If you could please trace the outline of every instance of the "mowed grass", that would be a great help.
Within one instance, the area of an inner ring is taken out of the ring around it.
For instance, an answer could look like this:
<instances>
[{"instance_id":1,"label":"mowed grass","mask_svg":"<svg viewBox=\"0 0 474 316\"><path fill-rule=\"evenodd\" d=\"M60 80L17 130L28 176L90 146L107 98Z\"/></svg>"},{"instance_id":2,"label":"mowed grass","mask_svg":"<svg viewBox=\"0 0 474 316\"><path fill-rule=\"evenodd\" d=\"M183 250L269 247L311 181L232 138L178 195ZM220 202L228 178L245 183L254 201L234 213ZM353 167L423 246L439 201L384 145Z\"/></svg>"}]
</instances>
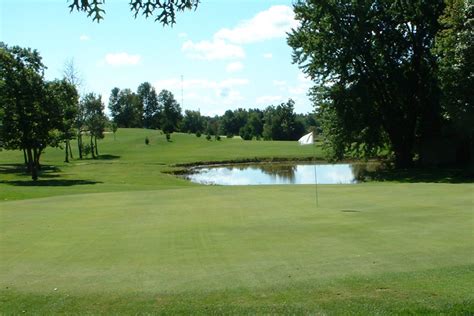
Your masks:
<instances>
[{"instance_id":1,"label":"mowed grass","mask_svg":"<svg viewBox=\"0 0 474 316\"><path fill-rule=\"evenodd\" d=\"M371 183L355 185L328 185L319 187L319 207L315 205L314 185L233 187L193 185L162 172L173 163L259 157L301 157L312 153L292 143L243 142L237 139L224 140L220 143L196 142L194 136L176 135L174 143L153 143L145 148L143 131L125 131L128 141L105 139L101 150L104 154L120 156L109 160L74 162L69 166L62 164L49 180L89 180L98 183L57 186L53 181L40 186L30 186L26 175L4 172L0 193L9 200L0 202L0 313L5 314L35 313L112 314L256 314L473 314L474 308L473 184L411 183ZM61 151L45 155L45 161L52 164L61 157ZM15 154L2 152L3 165L11 164Z\"/></svg>"},{"instance_id":2,"label":"mowed grass","mask_svg":"<svg viewBox=\"0 0 474 316\"><path fill-rule=\"evenodd\" d=\"M107 134L104 140L99 141L99 149L100 159L78 159L76 145L73 141L73 150L76 159L64 164L64 151L48 147L42 158L42 164L46 166L38 183L32 183L29 176L23 173L23 154L19 151L0 151L0 201L67 194L159 189L178 188L194 185L186 181L164 172L172 170L174 165L198 162L221 161L236 161L248 159L288 158L292 159L313 157L313 149L309 146L299 146L297 142L271 141L247 141L237 138L207 141L204 136L198 138L192 134L173 133L171 142L167 142L164 135L158 131L138 129L118 129L115 141L112 134ZM319 146L315 155L321 159L322 155ZM150 145L145 145L145 137L150 138ZM53 171L47 167L54 166ZM84 142L89 141L85 137Z\"/></svg>"}]
</instances>

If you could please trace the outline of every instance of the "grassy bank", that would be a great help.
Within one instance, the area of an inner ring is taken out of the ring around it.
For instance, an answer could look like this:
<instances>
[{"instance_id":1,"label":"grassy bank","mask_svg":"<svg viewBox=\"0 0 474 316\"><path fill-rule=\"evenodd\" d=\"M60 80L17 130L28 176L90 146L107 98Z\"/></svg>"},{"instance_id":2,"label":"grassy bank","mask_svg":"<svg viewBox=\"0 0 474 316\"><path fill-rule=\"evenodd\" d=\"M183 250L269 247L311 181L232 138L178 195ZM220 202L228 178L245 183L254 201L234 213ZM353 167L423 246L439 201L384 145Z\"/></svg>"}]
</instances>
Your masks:
<instances>
[{"instance_id":1,"label":"grassy bank","mask_svg":"<svg viewBox=\"0 0 474 316\"><path fill-rule=\"evenodd\" d=\"M35 313L121 313L243 314L266 313L302 314L312 313L333 314L469 314L474 312L473 197L473 183L418 183L374 182L356 185L328 185L319 187L319 208L315 206L314 187L309 185L232 187L195 185L165 173L173 164L238 159L279 157L298 158L312 156L312 148L299 146L293 142L244 142L236 138L210 142L187 135L173 135L174 142L168 144L159 133L140 130L121 130L115 142L111 134L99 145L105 159L76 161L68 165L62 163L62 152L48 149L44 162L59 168L46 171L40 185L33 186L12 164L22 157L20 153L0 152L1 175L0 192L0 312L4 314ZM146 135L152 141L148 147L143 141Z\"/></svg>"},{"instance_id":2,"label":"grassy bank","mask_svg":"<svg viewBox=\"0 0 474 316\"><path fill-rule=\"evenodd\" d=\"M312 146L299 146L297 142L269 141L244 141L238 138L207 141L204 137L198 138L190 134L172 134L172 142L167 142L165 136L158 131L138 129L118 129L115 141L112 134L106 134L106 138L99 142L100 159L73 160L69 163L64 163L64 152L59 149L48 148L42 159L44 169L38 183L33 183L28 175L24 173L23 154L19 151L0 151L0 201L68 194L141 190L151 190L192 186L189 182L164 172L172 170L174 165L183 164L193 164L201 162L254 160L265 159L307 159L313 157ZM316 157L323 158L319 147L316 151ZM145 137L149 138L151 144L145 145ZM77 151L73 143L74 153L77 157Z\"/></svg>"}]
</instances>

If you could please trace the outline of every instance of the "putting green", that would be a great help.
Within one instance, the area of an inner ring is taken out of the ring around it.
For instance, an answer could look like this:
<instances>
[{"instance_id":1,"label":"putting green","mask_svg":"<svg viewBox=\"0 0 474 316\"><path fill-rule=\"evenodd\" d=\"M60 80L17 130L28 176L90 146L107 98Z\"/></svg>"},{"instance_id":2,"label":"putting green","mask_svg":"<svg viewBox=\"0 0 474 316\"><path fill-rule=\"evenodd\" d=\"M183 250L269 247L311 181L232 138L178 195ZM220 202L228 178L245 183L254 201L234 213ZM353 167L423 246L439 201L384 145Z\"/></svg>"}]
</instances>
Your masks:
<instances>
[{"instance_id":1,"label":"putting green","mask_svg":"<svg viewBox=\"0 0 474 316\"><path fill-rule=\"evenodd\" d=\"M43 311L58 311L51 303L56 296L69 311L75 305L64 305L64 298L80 298L88 302L96 296L106 300L95 312L107 312L106 306L117 306L108 301L123 297L130 301L129 311L173 310L178 307L198 305L216 307L221 299L232 307L236 298L251 311L277 311L319 310L313 304L329 302L332 307L326 311L336 311L341 292L346 299L371 299L375 305L390 306L385 300L396 291L395 304L418 307L427 305L444 310L448 304L472 308L473 257L472 220L472 185L432 184L363 184L323 186L319 187L320 207L315 207L314 186L221 187L197 187L165 190L88 194L6 202L1 204L0 285L6 297L7 312L19 312L25 302L16 296L47 297L35 305ZM167 303L142 303L139 298L164 296ZM364 283L368 286L368 294L359 289ZM425 290L434 292L438 297L426 295ZM291 309L277 309L290 303ZM413 299L406 297L421 290ZM240 312L244 310L223 309L229 312ZM253 296L264 295L263 302ZM358 311L359 307L341 311ZM318 298L318 290L326 293Z\"/></svg>"}]
</instances>

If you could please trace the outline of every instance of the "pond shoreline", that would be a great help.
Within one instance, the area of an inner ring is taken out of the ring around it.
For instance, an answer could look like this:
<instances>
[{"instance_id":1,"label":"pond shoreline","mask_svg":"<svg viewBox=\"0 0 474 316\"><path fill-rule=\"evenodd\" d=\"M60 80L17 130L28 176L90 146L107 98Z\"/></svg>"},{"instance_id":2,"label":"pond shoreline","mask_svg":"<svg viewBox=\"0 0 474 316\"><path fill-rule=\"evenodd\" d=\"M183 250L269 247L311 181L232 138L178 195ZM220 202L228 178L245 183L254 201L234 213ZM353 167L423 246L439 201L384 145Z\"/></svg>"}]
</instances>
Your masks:
<instances>
[{"instance_id":1,"label":"pond shoreline","mask_svg":"<svg viewBox=\"0 0 474 316\"><path fill-rule=\"evenodd\" d=\"M311 163L315 162L321 164L334 164L357 163L383 163L383 160L371 159L368 160L346 159L333 162L319 157L316 158L308 156L309 157L259 157L238 159L217 161L199 161L187 163L180 163L169 166L174 169L163 171L163 173L178 175L182 175L192 173L192 169L211 167L216 167L234 165L238 164L243 166L251 164L278 163L282 164L287 163L304 162Z\"/></svg>"},{"instance_id":2,"label":"pond shoreline","mask_svg":"<svg viewBox=\"0 0 474 316\"><path fill-rule=\"evenodd\" d=\"M191 182L208 185L271 185L294 184L355 184L360 182L360 175L365 174L368 170L374 171L381 165L377 162L359 163L340 163L336 164L326 163L320 163L316 161L282 161L280 162L271 162L227 164L193 167L186 169L184 173L178 176L183 176Z\"/></svg>"},{"instance_id":3,"label":"pond shoreline","mask_svg":"<svg viewBox=\"0 0 474 316\"><path fill-rule=\"evenodd\" d=\"M375 162L382 163L384 160L372 159L367 160L349 159L345 159L337 161L330 161L326 159L318 157L316 158L308 156L308 157L261 157L225 160L219 161L199 161L187 163L181 163L170 165L170 167L179 168L201 167L216 166L223 166L231 164L248 164L273 163L282 163L289 162L287 163L300 162L315 162L327 164L359 163L370 163Z\"/></svg>"}]
</instances>

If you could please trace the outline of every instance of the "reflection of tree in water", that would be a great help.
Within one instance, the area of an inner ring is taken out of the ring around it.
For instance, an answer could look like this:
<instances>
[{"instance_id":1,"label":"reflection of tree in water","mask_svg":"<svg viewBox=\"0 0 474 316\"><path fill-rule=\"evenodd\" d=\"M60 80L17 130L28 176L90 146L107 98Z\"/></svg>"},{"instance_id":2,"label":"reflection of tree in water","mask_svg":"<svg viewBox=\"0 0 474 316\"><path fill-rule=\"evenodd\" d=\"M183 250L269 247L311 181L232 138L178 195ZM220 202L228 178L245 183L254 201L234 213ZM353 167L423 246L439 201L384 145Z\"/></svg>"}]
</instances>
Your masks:
<instances>
[{"instance_id":1,"label":"reflection of tree in water","mask_svg":"<svg viewBox=\"0 0 474 316\"><path fill-rule=\"evenodd\" d=\"M253 166L251 167L252 169L260 171L263 173L273 177L277 177L282 178L291 182L294 182L295 178L295 174L297 169L297 165L283 164L261 164L263 165Z\"/></svg>"},{"instance_id":2,"label":"reflection of tree in water","mask_svg":"<svg viewBox=\"0 0 474 316\"><path fill-rule=\"evenodd\" d=\"M352 171L354 178L357 182L361 182L366 180L371 177L369 176L378 170L380 169L380 164L376 163L353 163L355 164L350 164L350 167Z\"/></svg>"}]
</instances>

